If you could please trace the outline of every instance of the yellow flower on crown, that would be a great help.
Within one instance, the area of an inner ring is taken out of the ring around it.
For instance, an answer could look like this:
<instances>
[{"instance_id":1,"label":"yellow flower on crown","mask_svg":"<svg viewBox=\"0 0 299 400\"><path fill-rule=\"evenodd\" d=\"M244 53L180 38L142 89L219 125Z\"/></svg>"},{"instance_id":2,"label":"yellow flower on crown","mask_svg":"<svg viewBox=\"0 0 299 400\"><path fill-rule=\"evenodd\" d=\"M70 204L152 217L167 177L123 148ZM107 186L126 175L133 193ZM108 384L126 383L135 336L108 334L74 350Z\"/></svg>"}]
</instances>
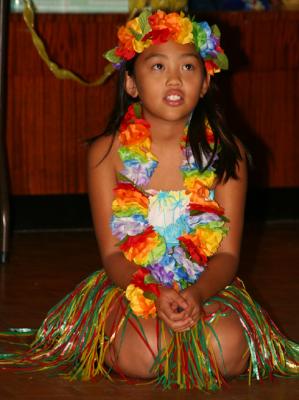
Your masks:
<instances>
[{"instance_id":1,"label":"yellow flower on crown","mask_svg":"<svg viewBox=\"0 0 299 400\"><path fill-rule=\"evenodd\" d=\"M136 53L140 53L144 51L145 49L151 45L151 40L145 40L145 41L138 39L132 34L131 33L132 39L132 45ZM139 19L135 19L133 20L128 22L127 26L128 32L133 31L138 34L142 36L143 36L143 33L141 28Z\"/></svg>"}]
</instances>

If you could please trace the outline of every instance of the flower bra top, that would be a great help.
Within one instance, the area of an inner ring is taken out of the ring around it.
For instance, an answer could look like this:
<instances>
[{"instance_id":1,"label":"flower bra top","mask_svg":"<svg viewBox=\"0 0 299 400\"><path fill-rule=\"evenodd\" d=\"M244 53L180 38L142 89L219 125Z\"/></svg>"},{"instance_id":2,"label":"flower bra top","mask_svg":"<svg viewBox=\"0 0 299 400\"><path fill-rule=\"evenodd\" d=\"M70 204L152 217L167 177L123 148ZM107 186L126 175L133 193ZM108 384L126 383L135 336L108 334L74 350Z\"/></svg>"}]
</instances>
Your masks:
<instances>
[{"instance_id":1,"label":"flower bra top","mask_svg":"<svg viewBox=\"0 0 299 400\"><path fill-rule=\"evenodd\" d=\"M187 129L186 127L181 142L181 148L184 153L184 160L181 166L184 183L184 190L178 191L148 191L143 189L149 182L158 164L158 159L151 153L151 144L150 125L142 118L141 105L137 103L130 106L121 124L119 132L119 140L121 145L118 151L125 169L118 175L118 183L115 189L115 198L112 204L113 217L111 221L112 233L120 240L118 244L127 259L149 270L157 281L164 285L182 289L195 282L207 266L208 259L216 252L227 230L225 226L226 219L223 215L223 209L214 201L212 188L215 183L216 177L215 169L211 165L202 172L198 169L190 147L187 143ZM207 124L206 132L209 143L213 146L213 132Z\"/></svg>"}]
</instances>

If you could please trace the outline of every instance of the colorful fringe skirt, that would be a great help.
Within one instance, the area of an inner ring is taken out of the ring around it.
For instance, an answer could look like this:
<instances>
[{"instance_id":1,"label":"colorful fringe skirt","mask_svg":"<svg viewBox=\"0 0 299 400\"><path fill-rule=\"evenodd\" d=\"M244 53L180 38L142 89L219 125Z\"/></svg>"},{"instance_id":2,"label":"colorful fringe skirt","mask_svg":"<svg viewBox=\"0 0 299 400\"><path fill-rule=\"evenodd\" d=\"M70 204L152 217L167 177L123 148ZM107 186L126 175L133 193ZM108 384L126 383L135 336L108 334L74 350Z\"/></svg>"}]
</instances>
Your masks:
<instances>
[{"instance_id":1,"label":"colorful fringe skirt","mask_svg":"<svg viewBox=\"0 0 299 400\"><path fill-rule=\"evenodd\" d=\"M104 364L105 356L115 335L120 329L124 330L128 322L134 325L145 343L146 338L138 320L126 304L123 291L111 284L104 271L97 271L82 282L50 311L36 334L35 339L30 348L19 354L0 354L0 368L25 371L44 370L63 375L70 379L88 380L100 375L111 379L111 369ZM265 311L249 296L241 280L237 279L211 299L223 305L222 309L235 311L240 319L248 345L250 355L247 373L249 382L253 379L260 380L274 375L287 376L299 376L299 345L287 339L278 329ZM206 391L214 391L220 388L225 381L218 369L214 358L207 346L207 332L211 332L214 317L201 319L194 328L182 333L172 333L170 343L159 351L153 364L156 382L166 388L196 388ZM121 314L113 326L114 335L106 337L105 328L110 311L117 304L123 304ZM167 329L162 322L158 321L157 335L163 335L163 330Z\"/></svg>"}]
</instances>

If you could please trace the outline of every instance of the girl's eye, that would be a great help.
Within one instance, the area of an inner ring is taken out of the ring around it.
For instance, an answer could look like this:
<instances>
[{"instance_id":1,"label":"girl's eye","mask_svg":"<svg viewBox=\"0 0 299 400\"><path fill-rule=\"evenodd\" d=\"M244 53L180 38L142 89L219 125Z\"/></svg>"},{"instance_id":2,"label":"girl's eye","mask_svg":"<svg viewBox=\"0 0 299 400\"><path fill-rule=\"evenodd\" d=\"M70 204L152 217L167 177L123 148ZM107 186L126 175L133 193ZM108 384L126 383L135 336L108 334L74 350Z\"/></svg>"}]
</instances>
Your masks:
<instances>
[{"instance_id":1,"label":"girl's eye","mask_svg":"<svg viewBox=\"0 0 299 400\"><path fill-rule=\"evenodd\" d=\"M190 71L194 70L194 65L192 64L185 64L183 67L184 70Z\"/></svg>"},{"instance_id":2,"label":"girl's eye","mask_svg":"<svg viewBox=\"0 0 299 400\"><path fill-rule=\"evenodd\" d=\"M153 65L152 68L154 70L162 70L163 68L163 64L159 63L157 63Z\"/></svg>"}]
</instances>

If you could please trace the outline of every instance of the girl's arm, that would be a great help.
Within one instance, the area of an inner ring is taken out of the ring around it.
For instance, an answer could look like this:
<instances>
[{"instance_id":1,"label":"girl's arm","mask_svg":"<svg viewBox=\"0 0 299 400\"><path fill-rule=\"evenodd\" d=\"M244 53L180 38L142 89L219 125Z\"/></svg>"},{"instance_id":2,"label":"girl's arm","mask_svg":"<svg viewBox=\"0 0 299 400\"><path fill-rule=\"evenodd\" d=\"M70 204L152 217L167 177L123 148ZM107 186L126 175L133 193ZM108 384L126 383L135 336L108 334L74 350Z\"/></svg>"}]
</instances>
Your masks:
<instances>
[{"instance_id":1,"label":"girl's arm","mask_svg":"<svg viewBox=\"0 0 299 400\"><path fill-rule=\"evenodd\" d=\"M113 190L116 186L116 173L117 165L115 143L113 143L112 147L107 156L105 156L108 151L113 137L109 137L102 137L93 143L89 149L87 169L88 179L88 191L94 227L97 241L101 256L103 266L108 276L113 283L119 287L125 289L128 285L131 279L132 274L138 269L137 265L127 260L123 255L116 245L118 239L112 236L110 224L112 213Z\"/></svg>"},{"instance_id":2,"label":"girl's arm","mask_svg":"<svg viewBox=\"0 0 299 400\"><path fill-rule=\"evenodd\" d=\"M234 279L238 267L243 226L245 201L247 186L247 177L246 158L244 150L241 144L239 144L242 159L238 164L237 174L238 179L230 179L225 183L219 183L216 188L215 193L216 200L224 209L225 215L229 220L229 231L217 252L209 261L207 269L200 277L196 283L182 293L190 305L190 314L197 320L201 312L198 306L221 290Z\"/></svg>"},{"instance_id":3,"label":"girl's arm","mask_svg":"<svg viewBox=\"0 0 299 400\"><path fill-rule=\"evenodd\" d=\"M228 234L224 239L216 254L210 259L207 270L201 277L196 284L203 300L205 300L214 295L232 281L236 274L238 268L242 235L243 230L244 214L247 186L247 178L246 157L242 146L239 144L240 151L243 159L238 163L238 168L237 173L238 179L230 179L225 183L218 184L215 191L215 196L216 200L224 209L225 216L229 219L229 230Z\"/></svg>"}]
</instances>

